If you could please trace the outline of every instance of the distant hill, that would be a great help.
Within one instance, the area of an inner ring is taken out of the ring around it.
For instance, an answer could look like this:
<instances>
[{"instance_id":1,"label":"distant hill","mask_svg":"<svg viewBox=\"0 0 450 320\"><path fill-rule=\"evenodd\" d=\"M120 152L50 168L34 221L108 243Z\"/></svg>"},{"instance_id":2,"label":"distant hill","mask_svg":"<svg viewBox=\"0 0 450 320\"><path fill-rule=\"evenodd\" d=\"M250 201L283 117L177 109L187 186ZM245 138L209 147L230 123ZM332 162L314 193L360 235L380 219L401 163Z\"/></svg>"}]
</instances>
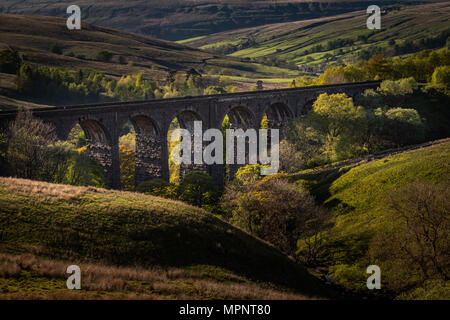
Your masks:
<instances>
[{"instance_id":1,"label":"distant hill","mask_svg":"<svg viewBox=\"0 0 450 320\"><path fill-rule=\"evenodd\" d=\"M150 75L154 74L159 75L169 70L187 70L193 67L203 73L214 67L229 68L233 71L241 70L247 70L247 75L253 73L257 76L274 75L284 70L265 68L261 65L251 64L240 64L240 59L226 57L215 55L193 48L171 42L106 28L83 24L80 31L68 31L65 19L36 16L11 15L1 14L0 19L0 48L14 48L24 55L24 60L47 65L77 68L85 68L117 75L121 75L144 69ZM114 54L110 63L101 62L95 57L102 50L106 50ZM50 52L54 44L60 48L61 54ZM124 63L119 63L119 57L124 59Z\"/></svg>"},{"instance_id":2,"label":"distant hill","mask_svg":"<svg viewBox=\"0 0 450 320\"><path fill-rule=\"evenodd\" d=\"M109 0L105 1L85 0L80 0L75 3L80 6L82 10L83 21L97 25L134 32L169 40L177 40L247 27L254 27L267 24L302 20L336 15L347 12L366 9L369 4L375 4L370 0L346 0L342 1L322 0L311 1L307 0L260 0L256 1L246 0L169 0L165 1L155 0L131 0L125 1ZM3 0L0 4L0 13L43 15L61 17L67 17L66 10L68 6L74 4L71 0L49 0L45 1L37 0ZM383 5L400 4L407 5L419 2L423 3L435 1L410 1L376 1Z\"/></svg>"},{"instance_id":3,"label":"distant hill","mask_svg":"<svg viewBox=\"0 0 450 320\"><path fill-rule=\"evenodd\" d=\"M304 65L322 65L336 63L355 63L359 58L367 59L373 54L380 53L391 56L408 54L427 48L436 48L444 46L450 34L449 20L450 14L450 2L431 4L403 7L393 7L385 9L382 16L382 29L373 31L367 29L366 24L367 16L366 11L359 11L333 16L301 21L280 23L219 33L199 38L185 39L182 43L208 50L243 58L275 58Z\"/></svg>"},{"instance_id":4,"label":"distant hill","mask_svg":"<svg viewBox=\"0 0 450 320\"><path fill-rule=\"evenodd\" d=\"M0 274L1 298L14 297L57 297L65 286L64 273L69 264L80 263L85 277L83 283L91 283L91 288L85 288L79 295L91 298L123 294L137 294L147 298L187 298L191 299L232 298L237 299L260 298L305 299L315 297L324 297L327 291L322 288L319 281L307 273L306 269L294 262L271 246L228 224L203 210L179 202L136 193L114 191L85 187L76 187L9 178L0 178ZM66 289L62 297L68 298Z\"/></svg>"},{"instance_id":5,"label":"distant hill","mask_svg":"<svg viewBox=\"0 0 450 320\"><path fill-rule=\"evenodd\" d=\"M24 62L65 68L74 71L81 69L102 72L109 76L119 78L123 75L129 75L144 71L145 77L160 81L165 81L169 71L178 71L185 72L193 68L202 74L205 78L218 76L224 74L241 78L255 85L257 79L288 77L296 77L299 71L253 63L243 62L241 58L237 58L208 53L199 49L180 44L154 38L82 23L82 30L69 31L66 26L66 19L38 16L0 14L0 50L11 49L17 50L22 57ZM15 79L14 75L0 74L0 96L3 91L11 92L15 87ZM105 62L98 58L98 54L104 50L112 54L110 62ZM22 104L0 98L0 103L10 106Z\"/></svg>"}]
</instances>

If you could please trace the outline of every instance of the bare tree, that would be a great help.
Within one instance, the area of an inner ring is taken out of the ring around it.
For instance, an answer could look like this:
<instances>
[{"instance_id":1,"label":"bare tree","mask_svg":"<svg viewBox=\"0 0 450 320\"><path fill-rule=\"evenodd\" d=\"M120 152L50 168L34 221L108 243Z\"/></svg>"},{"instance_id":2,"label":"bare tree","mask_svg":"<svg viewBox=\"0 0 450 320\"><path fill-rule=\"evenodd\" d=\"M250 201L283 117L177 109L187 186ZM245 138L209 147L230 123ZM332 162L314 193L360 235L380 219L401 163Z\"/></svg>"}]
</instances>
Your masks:
<instances>
[{"instance_id":1,"label":"bare tree","mask_svg":"<svg viewBox=\"0 0 450 320\"><path fill-rule=\"evenodd\" d=\"M7 140L8 145L7 152L7 160L11 168L13 176L30 179L39 179L43 168L44 168L47 160L47 146L55 142L56 138L53 126L45 123L41 120L33 117L31 111L19 111L15 120L10 125Z\"/></svg>"},{"instance_id":2,"label":"bare tree","mask_svg":"<svg viewBox=\"0 0 450 320\"><path fill-rule=\"evenodd\" d=\"M378 234L372 246L372 254L377 258L388 263L388 268L392 268L397 277L405 277L405 273L411 278L417 277L422 281L433 279L449 280L450 272L450 191L448 184L414 183L392 194L389 201L396 219L388 229ZM402 279L401 283L407 283L409 279Z\"/></svg>"}]
</instances>

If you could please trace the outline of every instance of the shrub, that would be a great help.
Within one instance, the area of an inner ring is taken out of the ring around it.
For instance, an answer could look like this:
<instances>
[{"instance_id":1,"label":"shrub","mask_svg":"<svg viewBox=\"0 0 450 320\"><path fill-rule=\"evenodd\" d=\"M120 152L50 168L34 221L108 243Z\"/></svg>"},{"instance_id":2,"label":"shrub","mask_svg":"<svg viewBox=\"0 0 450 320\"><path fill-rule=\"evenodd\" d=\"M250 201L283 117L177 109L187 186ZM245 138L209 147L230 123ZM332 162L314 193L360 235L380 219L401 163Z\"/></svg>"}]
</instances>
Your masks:
<instances>
[{"instance_id":1,"label":"shrub","mask_svg":"<svg viewBox=\"0 0 450 320\"><path fill-rule=\"evenodd\" d=\"M218 200L218 192L214 181L211 176L206 173L202 171L197 171L195 170L190 172L185 176L180 184L177 189L179 199L193 205L201 207L205 205L210 205L216 203Z\"/></svg>"},{"instance_id":2,"label":"shrub","mask_svg":"<svg viewBox=\"0 0 450 320\"><path fill-rule=\"evenodd\" d=\"M238 180L228 186L222 200L222 205L232 223L244 229L250 233L269 242L279 249L287 254L292 254L296 251L297 241L300 237L312 236L309 222L324 216L324 211L315 204L314 200L307 191L290 182L288 174L277 174L265 177L261 180L246 180L244 183Z\"/></svg>"},{"instance_id":3,"label":"shrub","mask_svg":"<svg viewBox=\"0 0 450 320\"><path fill-rule=\"evenodd\" d=\"M219 86L208 86L210 87L205 88L203 92L203 95L209 95L222 94L226 93L225 89Z\"/></svg>"},{"instance_id":4,"label":"shrub","mask_svg":"<svg viewBox=\"0 0 450 320\"><path fill-rule=\"evenodd\" d=\"M53 53L58 54L62 54L63 52L62 48L56 43L55 43L50 47L50 51Z\"/></svg>"},{"instance_id":5,"label":"shrub","mask_svg":"<svg viewBox=\"0 0 450 320\"><path fill-rule=\"evenodd\" d=\"M432 76L432 84L439 86L441 86L445 88L450 89L450 66L441 66L436 68Z\"/></svg>"},{"instance_id":6,"label":"shrub","mask_svg":"<svg viewBox=\"0 0 450 320\"><path fill-rule=\"evenodd\" d=\"M290 173L299 171L305 167L306 163L302 153L297 150L295 145L286 140L282 140L279 145L280 169Z\"/></svg>"},{"instance_id":7,"label":"shrub","mask_svg":"<svg viewBox=\"0 0 450 320\"><path fill-rule=\"evenodd\" d=\"M386 80L382 82L380 86L379 91L386 95L392 95L394 96L411 94L416 90L418 86L416 80L415 82L414 78L410 77L411 78L406 78L394 81L390 80Z\"/></svg>"},{"instance_id":8,"label":"shrub","mask_svg":"<svg viewBox=\"0 0 450 320\"><path fill-rule=\"evenodd\" d=\"M110 62L113 56L114 55L110 52L105 50L98 52L95 58L96 60L104 62Z\"/></svg>"},{"instance_id":9,"label":"shrub","mask_svg":"<svg viewBox=\"0 0 450 320\"><path fill-rule=\"evenodd\" d=\"M332 281L347 288L360 291L367 290L366 283L367 274L364 269L356 265L347 265L337 265L329 267L329 276Z\"/></svg>"},{"instance_id":10,"label":"shrub","mask_svg":"<svg viewBox=\"0 0 450 320\"><path fill-rule=\"evenodd\" d=\"M135 191L156 196L168 198L175 198L174 185L171 184L164 180L159 178L156 178L151 180L140 183L137 187Z\"/></svg>"},{"instance_id":11,"label":"shrub","mask_svg":"<svg viewBox=\"0 0 450 320\"><path fill-rule=\"evenodd\" d=\"M401 146L421 142L424 137L424 126L419 114L415 109L394 108L388 110L385 115L387 121L385 129L387 131L384 133L390 136L390 140L397 144L397 146Z\"/></svg>"},{"instance_id":12,"label":"shrub","mask_svg":"<svg viewBox=\"0 0 450 320\"><path fill-rule=\"evenodd\" d=\"M2 73L17 74L19 70L21 62L21 60L17 51L5 50L1 51L0 52L0 73Z\"/></svg>"},{"instance_id":13,"label":"shrub","mask_svg":"<svg viewBox=\"0 0 450 320\"><path fill-rule=\"evenodd\" d=\"M17 177L37 180L41 179L42 171L47 161L47 147L56 141L56 137L54 134L54 128L50 125L45 123L41 120L33 117L30 111L20 111L17 115L16 119L10 124L7 140L8 145L7 154L7 160L12 170L12 174Z\"/></svg>"}]
</instances>

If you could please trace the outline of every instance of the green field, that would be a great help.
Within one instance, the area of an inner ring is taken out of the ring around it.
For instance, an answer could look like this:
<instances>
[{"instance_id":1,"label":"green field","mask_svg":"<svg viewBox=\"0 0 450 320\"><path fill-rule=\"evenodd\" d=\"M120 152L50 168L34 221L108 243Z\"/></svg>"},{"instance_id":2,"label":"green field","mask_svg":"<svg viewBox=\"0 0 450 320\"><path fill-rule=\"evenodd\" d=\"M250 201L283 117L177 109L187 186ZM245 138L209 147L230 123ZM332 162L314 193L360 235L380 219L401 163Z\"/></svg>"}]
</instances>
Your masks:
<instances>
[{"instance_id":1,"label":"green field","mask_svg":"<svg viewBox=\"0 0 450 320\"><path fill-rule=\"evenodd\" d=\"M368 249L374 236L396 223L398 219L389 204L390 196L397 191L413 183L449 184L450 178L450 140L438 144L386 157L379 160L369 162L363 161L359 163L334 169L310 170L292 175L298 184L308 189L316 197L317 201L321 203L331 211L333 218L333 225L326 231L331 237L328 244L330 248L335 248L325 253L324 260L333 280L333 269L337 267L346 270L359 270L363 273L363 265L369 263ZM353 279L344 276L337 280L352 288L361 288L365 282L358 283ZM444 292L437 292L434 297L450 297L450 289ZM428 291L417 298L426 298Z\"/></svg>"},{"instance_id":2,"label":"green field","mask_svg":"<svg viewBox=\"0 0 450 320\"><path fill-rule=\"evenodd\" d=\"M80 0L76 2L82 11L83 21L92 24L143 34L173 41L202 36L214 33L246 27L253 27L273 23L302 20L320 17L324 17L357 10L365 10L372 1L366 0L316 0L312 1L300 0L238 0L168 0L164 1L156 0L129 0L125 2L116 0L99 1L89 0ZM66 17L66 8L74 3L67 0L28 0L24 1L16 0L2 0L0 4L0 12L15 14L25 14ZM414 4L417 0L409 0L404 4ZM429 0L425 2L436 2Z\"/></svg>"},{"instance_id":3,"label":"green field","mask_svg":"<svg viewBox=\"0 0 450 320\"><path fill-rule=\"evenodd\" d=\"M68 186L0 177L0 236L1 240L0 269L0 297L29 297L52 298L62 292L67 299L69 293L64 290L64 268L71 264L78 263L88 271L91 286L78 293L80 298L110 297L121 292L123 297L164 298L233 298L237 299L260 298L287 298L304 299L324 296L326 292L317 280L308 274L306 270L272 247L200 209L175 201L135 193L112 191L93 188ZM102 271L107 273L104 277L117 278L123 286L113 285L102 290L99 282L94 280L102 277Z\"/></svg>"},{"instance_id":4,"label":"green field","mask_svg":"<svg viewBox=\"0 0 450 320\"><path fill-rule=\"evenodd\" d=\"M156 79L163 79L169 70L184 71L194 68L205 74L204 70L213 67L223 67L232 75L240 76L245 73L246 77L277 77L280 72L289 72L289 70L277 68L267 68L261 65L245 62L240 62L240 59L224 57L219 57L206 52L179 44L115 30L83 24L81 31L71 31L67 30L65 19L36 16L8 15L1 14L0 19L0 49L13 48L19 51L25 62L36 63L43 65L62 67L74 70L81 68L105 73L112 76L119 77L125 74L132 74L142 71L149 77ZM111 52L113 56L110 62L99 61L96 56L102 49ZM51 49L53 45L57 45L62 49L62 54L52 53ZM119 58L124 59L119 63Z\"/></svg>"},{"instance_id":5,"label":"green field","mask_svg":"<svg viewBox=\"0 0 450 320\"><path fill-rule=\"evenodd\" d=\"M276 57L282 60L302 64L315 65L340 61L347 63L353 63L357 61L357 56L362 50L372 47L382 48L392 47L392 41L399 46L406 41L413 41L436 35L448 29L448 18L450 14L450 4L442 3L404 7L398 10L392 8L382 14L382 29L373 31L367 29L366 25L367 15L364 11L351 12L335 16L290 22L273 24L252 28L246 28L214 34L195 40L190 41L189 45L205 49L217 48L226 45L246 44L251 38L254 43L241 49L238 47L229 55L237 57L257 58L264 57ZM344 44L332 49L327 49L327 44L338 39L342 40L347 39L355 42L352 44ZM357 38L365 35L368 39L367 43ZM322 45L323 49L312 52L314 47Z\"/></svg>"}]
</instances>

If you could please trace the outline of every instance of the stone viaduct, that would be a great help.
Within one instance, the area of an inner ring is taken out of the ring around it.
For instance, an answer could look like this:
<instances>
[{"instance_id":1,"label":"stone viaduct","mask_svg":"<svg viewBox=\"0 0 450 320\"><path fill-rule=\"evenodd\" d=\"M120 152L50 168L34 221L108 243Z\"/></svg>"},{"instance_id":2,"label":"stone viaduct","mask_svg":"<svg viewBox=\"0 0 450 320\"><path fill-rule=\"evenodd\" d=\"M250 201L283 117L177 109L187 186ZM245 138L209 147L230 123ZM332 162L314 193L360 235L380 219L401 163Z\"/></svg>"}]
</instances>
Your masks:
<instances>
[{"instance_id":1,"label":"stone viaduct","mask_svg":"<svg viewBox=\"0 0 450 320\"><path fill-rule=\"evenodd\" d=\"M353 96L367 89L379 87L380 81L338 84L290 89L273 90L217 95L176 98L155 100L107 103L33 109L33 115L54 125L59 139L65 140L75 125L79 124L85 132L87 147L92 157L98 160L105 170L109 188L120 189L119 136L123 127L130 121L134 127L136 135L135 184L157 177L169 181L168 148L167 135L172 120L177 118L181 128L192 129L194 121L202 121L204 130L211 128L220 129L225 116L229 116L231 128L252 128L259 129L263 116L267 115L269 128L279 128L291 119L308 112L317 96L322 93L344 93ZM204 168L215 180L219 186L223 184L223 165L211 165ZM4 125L15 118L16 111L1 111L0 116L0 125ZM184 173L193 168L184 168Z\"/></svg>"}]
</instances>

